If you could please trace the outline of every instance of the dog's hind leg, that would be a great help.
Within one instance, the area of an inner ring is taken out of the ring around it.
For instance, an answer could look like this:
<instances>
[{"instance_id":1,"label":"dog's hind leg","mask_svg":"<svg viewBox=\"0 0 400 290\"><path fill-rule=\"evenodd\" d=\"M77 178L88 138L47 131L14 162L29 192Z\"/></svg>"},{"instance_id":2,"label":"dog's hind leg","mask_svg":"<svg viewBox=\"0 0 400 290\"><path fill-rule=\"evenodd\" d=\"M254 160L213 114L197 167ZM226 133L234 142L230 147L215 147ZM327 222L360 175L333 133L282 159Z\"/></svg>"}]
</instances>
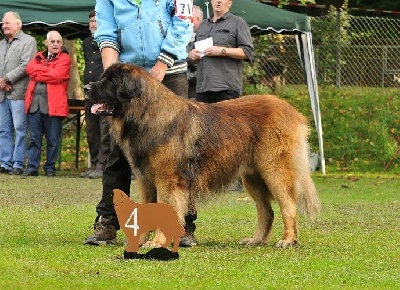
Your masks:
<instances>
[{"instance_id":1,"label":"dog's hind leg","mask_svg":"<svg viewBox=\"0 0 400 290\"><path fill-rule=\"evenodd\" d=\"M162 203L168 204L172 206L176 212L178 219L179 224L183 226L185 225L185 215L188 210L189 196L189 192L177 186L176 187L174 183L170 183L163 186L157 188L157 202ZM152 243L153 247L157 247L162 246L166 242L164 234L161 231L157 230Z\"/></svg>"},{"instance_id":2,"label":"dog's hind leg","mask_svg":"<svg viewBox=\"0 0 400 290\"><path fill-rule=\"evenodd\" d=\"M296 196L295 175L291 173L289 168L282 168L282 171L278 170L270 173L266 178L268 186L274 198L278 202L283 220L284 226L284 231L282 239L276 244L276 247L283 248L297 245L297 231L298 223L297 219Z\"/></svg>"},{"instance_id":3,"label":"dog's hind leg","mask_svg":"<svg viewBox=\"0 0 400 290\"><path fill-rule=\"evenodd\" d=\"M143 179L139 178L137 178L137 184L138 190L140 194L141 199L140 202L143 203L156 203L157 201L157 192L155 187L149 182L147 182ZM152 248L152 244L150 240L149 242L151 232L146 232L141 234L139 241L140 246L144 248Z\"/></svg>"},{"instance_id":4,"label":"dog's hind leg","mask_svg":"<svg viewBox=\"0 0 400 290\"><path fill-rule=\"evenodd\" d=\"M171 251L176 253L177 251L178 253L178 249L180 241L180 237L178 234L177 236L173 236L172 238L173 246L171 250Z\"/></svg>"},{"instance_id":5,"label":"dog's hind leg","mask_svg":"<svg viewBox=\"0 0 400 290\"><path fill-rule=\"evenodd\" d=\"M252 238L248 238L241 240L240 244L249 245L253 245L266 244L269 240L271 236L272 232L272 226L274 218L274 212L271 206L271 200L272 196L270 191L259 174L253 174L251 175L245 175L243 178L243 184L248 192L255 202L256 204L258 222L256 230Z\"/></svg>"},{"instance_id":6,"label":"dog's hind leg","mask_svg":"<svg viewBox=\"0 0 400 290\"><path fill-rule=\"evenodd\" d=\"M165 237L165 241L163 245L164 248L168 248L171 244L172 242L172 237L170 233L166 232L163 233Z\"/></svg>"},{"instance_id":7,"label":"dog's hind leg","mask_svg":"<svg viewBox=\"0 0 400 290\"><path fill-rule=\"evenodd\" d=\"M166 236L164 234L161 230L157 229L155 232L155 233L154 237L152 241L148 241L150 242L150 247L153 248L163 247L167 242Z\"/></svg>"}]
</instances>

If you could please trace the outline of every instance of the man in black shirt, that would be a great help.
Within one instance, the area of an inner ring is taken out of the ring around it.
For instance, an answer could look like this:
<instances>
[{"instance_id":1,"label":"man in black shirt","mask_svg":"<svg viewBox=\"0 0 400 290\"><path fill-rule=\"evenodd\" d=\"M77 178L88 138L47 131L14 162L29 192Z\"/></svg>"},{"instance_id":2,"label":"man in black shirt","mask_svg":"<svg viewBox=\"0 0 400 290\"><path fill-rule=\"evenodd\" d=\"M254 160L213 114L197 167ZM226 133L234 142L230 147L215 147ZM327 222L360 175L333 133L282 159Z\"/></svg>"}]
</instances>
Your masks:
<instances>
[{"instance_id":1,"label":"man in black shirt","mask_svg":"<svg viewBox=\"0 0 400 290\"><path fill-rule=\"evenodd\" d=\"M90 166L88 170L82 173L80 177L97 178L101 178L110 150L110 142L109 127L104 116L91 113L91 108L93 104L89 100L85 100L85 116L87 135L87 140L89 148L90 160ZM92 34L83 41L83 49L85 62L84 79L84 84L87 85L98 80L103 70L103 66L99 48L93 37L93 34L97 28L94 9L89 15L89 28Z\"/></svg>"}]
</instances>

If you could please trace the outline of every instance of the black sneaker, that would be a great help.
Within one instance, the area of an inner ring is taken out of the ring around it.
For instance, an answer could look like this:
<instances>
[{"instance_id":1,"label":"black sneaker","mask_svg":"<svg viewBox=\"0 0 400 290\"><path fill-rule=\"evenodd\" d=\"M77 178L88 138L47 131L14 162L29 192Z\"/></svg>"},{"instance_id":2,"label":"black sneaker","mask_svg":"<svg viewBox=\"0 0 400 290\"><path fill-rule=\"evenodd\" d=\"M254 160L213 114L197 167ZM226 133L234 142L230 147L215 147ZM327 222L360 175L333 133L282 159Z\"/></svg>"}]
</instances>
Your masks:
<instances>
[{"instance_id":1,"label":"black sneaker","mask_svg":"<svg viewBox=\"0 0 400 290\"><path fill-rule=\"evenodd\" d=\"M45 175L48 177L55 177L56 175L55 171L45 171Z\"/></svg>"},{"instance_id":2,"label":"black sneaker","mask_svg":"<svg viewBox=\"0 0 400 290\"><path fill-rule=\"evenodd\" d=\"M100 216L97 222L95 222L94 227L94 233L85 240L85 244L93 245L100 246L98 245L114 244L117 242L116 235L116 229L114 225L113 224L115 218L113 217L108 217Z\"/></svg>"},{"instance_id":3,"label":"black sneaker","mask_svg":"<svg viewBox=\"0 0 400 290\"><path fill-rule=\"evenodd\" d=\"M22 174L24 176L36 176L40 175L38 173L38 171L32 171L28 169L25 169Z\"/></svg>"},{"instance_id":4,"label":"black sneaker","mask_svg":"<svg viewBox=\"0 0 400 290\"><path fill-rule=\"evenodd\" d=\"M7 174L11 172L11 170L9 169L3 168L5 167L0 167L0 174Z\"/></svg>"},{"instance_id":5,"label":"black sneaker","mask_svg":"<svg viewBox=\"0 0 400 290\"><path fill-rule=\"evenodd\" d=\"M19 168L13 168L11 172L8 173L11 175L22 175L23 173L23 169Z\"/></svg>"},{"instance_id":6,"label":"black sneaker","mask_svg":"<svg viewBox=\"0 0 400 290\"><path fill-rule=\"evenodd\" d=\"M195 246L197 245L197 241L193 233L186 232L185 235L180 238L180 241L179 246L184 247L190 247Z\"/></svg>"}]
</instances>

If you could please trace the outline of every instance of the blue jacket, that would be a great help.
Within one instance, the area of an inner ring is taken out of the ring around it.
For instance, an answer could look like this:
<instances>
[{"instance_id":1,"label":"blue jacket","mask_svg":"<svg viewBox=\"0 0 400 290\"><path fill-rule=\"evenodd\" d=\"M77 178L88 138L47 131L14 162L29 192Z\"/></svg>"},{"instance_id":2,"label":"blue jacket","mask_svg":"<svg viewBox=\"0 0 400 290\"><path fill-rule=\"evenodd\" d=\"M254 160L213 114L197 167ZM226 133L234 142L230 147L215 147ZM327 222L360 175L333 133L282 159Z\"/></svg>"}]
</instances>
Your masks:
<instances>
[{"instance_id":1,"label":"blue jacket","mask_svg":"<svg viewBox=\"0 0 400 290\"><path fill-rule=\"evenodd\" d=\"M148 70L159 60L167 64L170 69L175 64L186 62L187 54L186 47L190 40L193 29L193 24L182 19L174 15L175 11L175 0L142 0L140 6L135 5L134 0L97 0L95 9L96 11L96 18L98 27L94 35L95 39L99 45L100 49L107 47L111 47L119 52L119 60L122 62L129 62L143 67Z\"/></svg>"}]
</instances>

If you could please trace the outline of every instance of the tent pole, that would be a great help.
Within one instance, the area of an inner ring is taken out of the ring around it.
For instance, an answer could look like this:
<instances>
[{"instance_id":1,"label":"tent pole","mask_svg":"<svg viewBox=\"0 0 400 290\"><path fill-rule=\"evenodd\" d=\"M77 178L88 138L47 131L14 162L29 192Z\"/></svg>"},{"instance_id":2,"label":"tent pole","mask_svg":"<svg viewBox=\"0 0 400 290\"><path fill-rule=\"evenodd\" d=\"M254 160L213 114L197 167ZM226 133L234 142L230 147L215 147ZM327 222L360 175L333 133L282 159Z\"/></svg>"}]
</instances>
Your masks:
<instances>
[{"instance_id":1,"label":"tent pole","mask_svg":"<svg viewBox=\"0 0 400 290\"><path fill-rule=\"evenodd\" d=\"M317 133L318 135L320 155L321 170L324 175L326 174L325 165L325 161L323 143L323 135L321 117L317 84L315 65L314 55L312 43L312 37L311 33L305 33L300 35L301 43L297 38L298 50L301 60L301 62L306 73L306 77L309 94Z\"/></svg>"}]
</instances>

